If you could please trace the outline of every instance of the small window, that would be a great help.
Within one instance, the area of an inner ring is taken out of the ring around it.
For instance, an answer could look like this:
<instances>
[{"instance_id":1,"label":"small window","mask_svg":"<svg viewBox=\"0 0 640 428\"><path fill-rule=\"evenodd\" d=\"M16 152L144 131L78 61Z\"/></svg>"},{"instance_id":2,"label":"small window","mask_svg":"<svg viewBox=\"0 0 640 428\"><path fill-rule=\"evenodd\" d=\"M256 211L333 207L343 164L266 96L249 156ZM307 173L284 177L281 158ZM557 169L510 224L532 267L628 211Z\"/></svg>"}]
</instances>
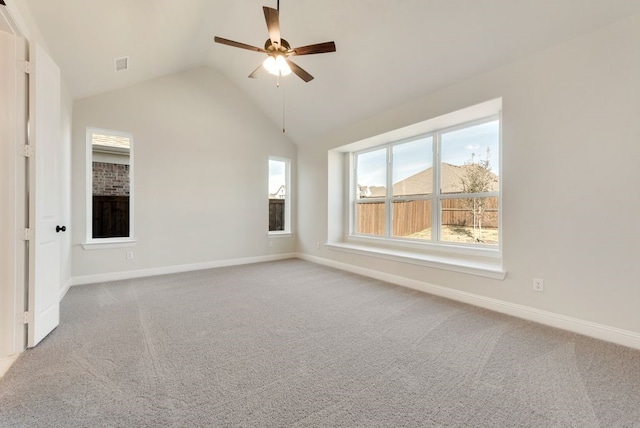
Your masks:
<instances>
[{"instance_id":1,"label":"small window","mask_svg":"<svg viewBox=\"0 0 640 428\"><path fill-rule=\"evenodd\" d=\"M287 233L291 233L291 217L290 213L291 209L290 196L290 163L289 159L274 157L269 157L269 164L268 194L269 206L269 234Z\"/></svg>"},{"instance_id":2,"label":"small window","mask_svg":"<svg viewBox=\"0 0 640 428\"><path fill-rule=\"evenodd\" d=\"M87 233L88 241L105 240L120 240L133 237L132 215L133 209L133 140L131 134L93 128L89 128L87 132L87 171L88 175L87 202Z\"/></svg>"}]
</instances>

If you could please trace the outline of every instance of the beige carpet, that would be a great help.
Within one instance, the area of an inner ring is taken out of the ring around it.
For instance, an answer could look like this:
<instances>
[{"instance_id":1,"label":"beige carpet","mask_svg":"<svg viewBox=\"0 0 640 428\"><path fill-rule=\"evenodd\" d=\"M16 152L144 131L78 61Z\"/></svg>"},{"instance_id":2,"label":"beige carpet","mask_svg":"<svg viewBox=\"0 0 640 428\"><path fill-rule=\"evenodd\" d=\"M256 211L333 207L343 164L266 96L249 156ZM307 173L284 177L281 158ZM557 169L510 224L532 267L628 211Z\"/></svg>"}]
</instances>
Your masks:
<instances>
[{"instance_id":1,"label":"beige carpet","mask_svg":"<svg viewBox=\"0 0 640 428\"><path fill-rule=\"evenodd\" d=\"M76 287L72 288L62 302L62 324L39 346L23 354L0 382L0 427L193 426L289 427L328 426L371 427L465 426L470 427L640 427L640 352L298 260L283 261Z\"/></svg>"}]
</instances>

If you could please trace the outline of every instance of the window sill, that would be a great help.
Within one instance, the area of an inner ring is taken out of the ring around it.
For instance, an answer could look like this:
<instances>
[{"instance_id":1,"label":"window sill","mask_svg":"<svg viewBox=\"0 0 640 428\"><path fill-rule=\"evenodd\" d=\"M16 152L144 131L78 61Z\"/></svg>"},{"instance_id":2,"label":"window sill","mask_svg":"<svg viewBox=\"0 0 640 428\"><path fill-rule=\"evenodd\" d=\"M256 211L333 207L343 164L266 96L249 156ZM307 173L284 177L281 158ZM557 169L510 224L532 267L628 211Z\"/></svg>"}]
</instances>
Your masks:
<instances>
[{"instance_id":1,"label":"window sill","mask_svg":"<svg viewBox=\"0 0 640 428\"><path fill-rule=\"evenodd\" d=\"M133 247L137 245L137 241L135 239L127 238L123 238L121 239L113 239L95 240L87 242L81 244L84 250L97 250L117 248Z\"/></svg>"},{"instance_id":2,"label":"window sill","mask_svg":"<svg viewBox=\"0 0 640 428\"><path fill-rule=\"evenodd\" d=\"M460 255L438 254L429 254L406 250L383 248L368 245L344 243L345 242L334 242L332 243L327 243L326 247L332 250L373 257L405 263L462 273L495 279L502 280L506 277L507 272L503 270L501 260Z\"/></svg>"},{"instance_id":3,"label":"window sill","mask_svg":"<svg viewBox=\"0 0 640 428\"><path fill-rule=\"evenodd\" d=\"M274 238L288 238L293 237L293 233L289 232L277 231L271 231L273 232L268 232L268 235L267 235L269 239Z\"/></svg>"}]
</instances>

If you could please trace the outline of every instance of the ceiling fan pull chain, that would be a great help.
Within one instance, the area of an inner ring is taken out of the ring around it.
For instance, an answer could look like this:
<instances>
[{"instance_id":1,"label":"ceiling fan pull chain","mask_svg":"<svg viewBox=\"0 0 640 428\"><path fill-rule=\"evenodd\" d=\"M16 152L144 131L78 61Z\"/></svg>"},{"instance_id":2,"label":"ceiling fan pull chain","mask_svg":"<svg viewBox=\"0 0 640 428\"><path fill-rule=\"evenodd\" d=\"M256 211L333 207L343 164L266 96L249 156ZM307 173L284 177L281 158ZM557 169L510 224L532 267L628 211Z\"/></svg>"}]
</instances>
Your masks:
<instances>
[{"instance_id":1,"label":"ceiling fan pull chain","mask_svg":"<svg viewBox=\"0 0 640 428\"><path fill-rule=\"evenodd\" d=\"M285 133L285 94L284 85L282 88L282 95L283 93L282 102L282 131L284 135Z\"/></svg>"}]
</instances>

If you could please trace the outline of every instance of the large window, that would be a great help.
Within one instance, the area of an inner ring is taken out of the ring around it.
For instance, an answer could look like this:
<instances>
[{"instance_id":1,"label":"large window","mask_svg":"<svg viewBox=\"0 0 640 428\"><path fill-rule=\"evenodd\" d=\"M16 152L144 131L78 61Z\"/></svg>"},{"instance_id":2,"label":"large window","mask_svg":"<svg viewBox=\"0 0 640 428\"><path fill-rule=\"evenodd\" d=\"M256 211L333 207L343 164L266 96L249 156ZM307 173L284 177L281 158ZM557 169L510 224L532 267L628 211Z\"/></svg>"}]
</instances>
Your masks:
<instances>
[{"instance_id":1,"label":"large window","mask_svg":"<svg viewBox=\"0 0 640 428\"><path fill-rule=\"evenodd\" d=\"M499 210L500 204L499 159L500 123L498 117L494 116L367 149L353 153L354 173L352 183L354 196L351 213L351 236L375 237L394 240L477 247L497 247L499 243Z\"/></svg>"},{"instance_id":2,"label":"large window","mask_svg":"<svg viewBox=\"0 0 640 428\"><path fill-rule=\"evenodd\" d=\"M92 128L88 128L87 133L87 232L88 242L120 241L124 239L130 239L133 235L132 213L133 203L133 139L131 134L114 131Z\"/></svg>"},{"instance_id":3,"label":"large window","mask_svg":"<svg viewBox=\"0 0 640 428\"><path fill-rule=\"evenodd\" d=\"M290 163L289 159L274 157L269 157L269 175L268 186L269 208L269 234L286 234L291 232L291 213L290 192Z\"/></svg>"}]
</instances>

